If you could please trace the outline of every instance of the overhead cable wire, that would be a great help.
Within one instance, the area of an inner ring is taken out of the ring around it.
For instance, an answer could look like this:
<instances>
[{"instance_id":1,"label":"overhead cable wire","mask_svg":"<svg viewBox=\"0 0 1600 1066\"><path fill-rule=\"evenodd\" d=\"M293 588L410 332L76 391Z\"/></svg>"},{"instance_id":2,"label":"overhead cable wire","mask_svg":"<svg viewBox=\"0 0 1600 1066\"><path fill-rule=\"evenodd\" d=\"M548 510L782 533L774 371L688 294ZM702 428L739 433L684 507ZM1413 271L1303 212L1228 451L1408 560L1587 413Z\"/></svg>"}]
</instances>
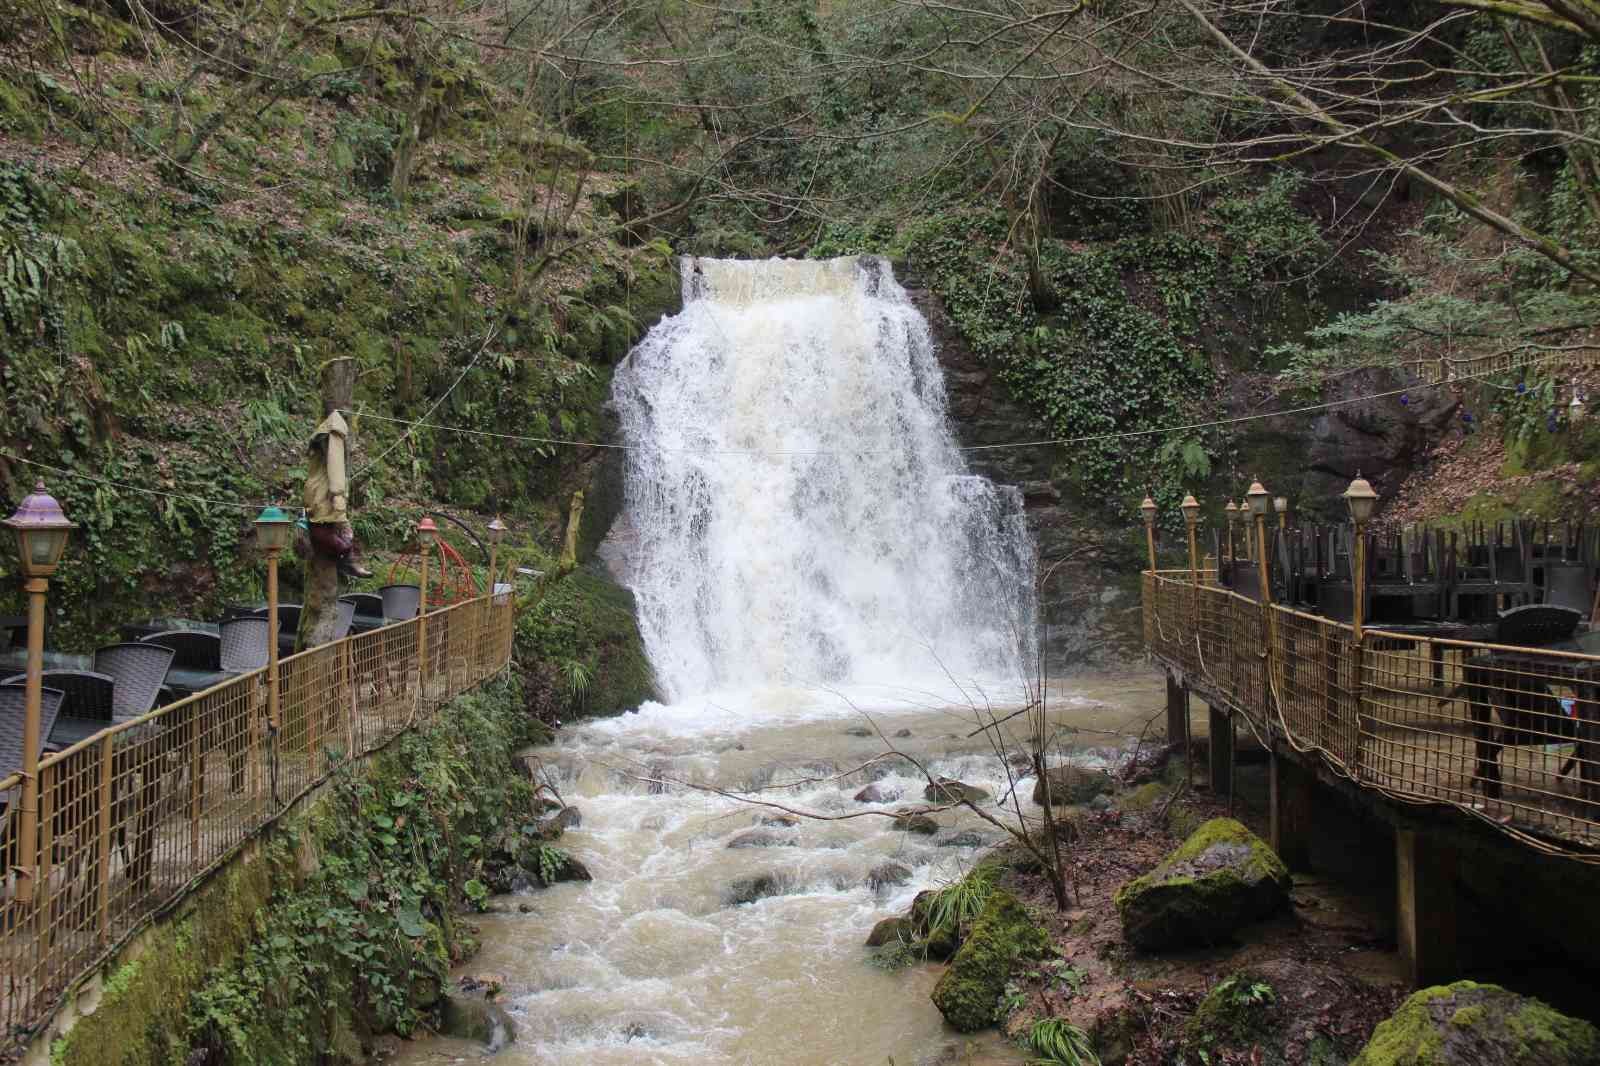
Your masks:
<instances>
[{"instance_id":1,"label":"overhead cable wire","mask_svg":"<svg viewBox=\"0 0 1600 1066\"><path fill-rule=\"evenodd\" d=\"M961 452L978 452L1091 443L1193 431L1329 410L1408 394L1412 392L1498 376L1507 371L1495 370L1474 374L1461 374L1448 381L1421 384L1375 393L1272 411L1179 425L1078 436L958 447ZM797 456L846 455L863 454L859 451L844 449L803 450L673 448L520 434L435 423L419 422L362 410L359 417L410 426L412 430L424 428L464 435L530 443L634 451L647 449L661 452L706 455Z\"/></svg>"}]
</instances>

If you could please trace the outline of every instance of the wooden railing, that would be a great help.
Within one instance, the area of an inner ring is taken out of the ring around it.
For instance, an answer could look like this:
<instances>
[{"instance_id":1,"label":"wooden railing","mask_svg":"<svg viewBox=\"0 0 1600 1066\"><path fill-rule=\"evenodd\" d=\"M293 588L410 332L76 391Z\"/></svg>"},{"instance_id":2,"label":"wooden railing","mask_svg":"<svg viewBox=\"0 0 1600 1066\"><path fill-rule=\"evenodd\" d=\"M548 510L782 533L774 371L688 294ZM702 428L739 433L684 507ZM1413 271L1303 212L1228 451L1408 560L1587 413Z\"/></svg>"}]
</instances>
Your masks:
<instances>
[{"instance_id":1,"label":"wooden railing","mask_svg":"<svg viewBox=\"0 0 1600 1066\"><path fill-rule=\"evenodd\" d=\"M1493 353L1461 357L1446 356L1402 361L1401 366L1423 384L1434 385L1460 380L1464 381L1531 368L1590 367L1600 360L1600 348L1589 347L1573 348L1550 348L1529 344Z\"/></svg>"},{"instance_id":2,"label":"wooden railing","mask_svg":"<svg viewBox=\"0 0 1600 1066\"><path fill-rule=\"evenodd\" d=\"M1404 801L1452 805L1541 849L1600 863L1600 811L1600 656L1397 634L1371 625L1359 646L1349 625L1287 608L1264 605L1213 584L1192 584L1188 572L1162 571L1143 574L1145 639L1148 650L1213 707L1239 716L1265 744L1282 743L1358 784Z\"/></svg>"},{"instance_id":3,"label":"wooden railing","mask_svg":"<svg viewBox=\"0 0 1600 1066\"><path fill-rule=\"evenodd\" d=\"M335 766L374 752L452 698L504 669L510 660L515 615L510 596L470 600L294 655L280 662L280 728L268 726L266 669L256 670L102 732L40 762L39 773L39 855L33 900L17 899L14 878L8 879L0 929L0 1004L9 1052L52 1015L67 991L155 915L168 907L330 774ZM17 867L16 820L22 777L14 774L0 782L8 813L0 829L6 871Z\"/></svg>"}]
</instances>

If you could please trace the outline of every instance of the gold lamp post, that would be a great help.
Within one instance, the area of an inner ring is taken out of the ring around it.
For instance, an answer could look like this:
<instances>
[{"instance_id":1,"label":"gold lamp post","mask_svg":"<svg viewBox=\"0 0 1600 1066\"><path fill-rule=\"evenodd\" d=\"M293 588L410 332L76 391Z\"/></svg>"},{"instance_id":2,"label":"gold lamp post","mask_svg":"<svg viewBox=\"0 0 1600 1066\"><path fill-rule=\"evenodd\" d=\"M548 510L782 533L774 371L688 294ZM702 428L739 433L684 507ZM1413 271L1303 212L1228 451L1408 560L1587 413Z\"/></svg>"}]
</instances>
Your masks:
<instances>
[{"instance_id":1,"label":"gold lamp post","mask_svg":"<svg viewBox=\"0 0 1600 1066\"><path fill-rule=\"evenodd\" d=\"M490 545L490 556L488 570L489 587L488 592L492 602L497 580L496 562L498 549L504 538L508 528L498 515L487 527L488 538Z\"/></svg>"},{"instance_id":2,"label":"gold lamp post","mask_svg":"<svg viewBox=\"0 0 1600 1066\"><path fill-rule=\"evenodd\" d=\"M36 886L39 797L38 763L41 744L41 716L43 633L48 580L58 566L70 533L76 526L66 518L58 502L46 492L42 479L4 524L16 533L24 588L29 601L22 764L23 786L18 828L18 871L17 898L25 903L33 900Z\"/></svg>"},{"instance_id":3,"label":"gold lamp post","mask_svg":"<svg viewBox=\"0 0 1600 1066\"><path fill-rule=\"evenodd\" d=\"M1274 511L1276 512L1278 521L1278 527L1281 531L1287 529L1287 523L1289 504L1288 499L1284 496L1275 496L1273 502Z\"/></svg>"},{"instance_id":4,"label":"gold lamp post","mask_svg":"<svg viewBox=\"0 0 1600 1066\"><path fill-rule=\"evenodd\" d=\"M1271 496L1259 481L1253 481L1246 494L1249 510L1253 516L1256 529L1256 550L1261 588L1262 602L1269 605L1272 601L1268 567L1268 556L1266 542L1266 517L1271 506Z\"/></svg>"},{"instance_id":5,"label":"gold lamp post","mask_svg":"<svg viewBox=\"0 0 1600 1066\"><path fill-rule=\"evenodd\" d=\"M1146 496L1140 506L1145 523L1149 568L1153 575L1156 570L1155 527L1158 509L1152 497Z\"/></svg>"},{"instance_id":6,"label":"gold lamp post","mask_svg":"<svg viewBox=\"0 0 1600 1066\"><path fill-rule=\"evenodd\" d=\"M1191 580L1192 585L1199 586L1196 532L1200 505L1192 494L1187 494L1179 506L1186 521Z\"/></svg>"},{"instance_id":7,"label":"gold lamp post","mask_svg":"<svg viewBox=\"0 0 1600 1066\"><path fill-rule=\"evenodd\" d=\"M1365 526L1373 514L1378 496L1368 481L1362 477L1358 471L1356 478L1352 481L1343 495L1355 529L1355 540L1353 556L1353 617L1352 634L1354 642L1358 644L1363 640L1365 577L1365 551L1364 538Z\"/></svg>"},{"instance_id":8,"label":"gold lamp post","mask_svg":"<svg viewBox=\"0 0 1600 1066\"><path fill-rule=\"evenodd\" d=\"M481 618L479 650L486 648L493 616L493 608L496 601L497 585L498 581L496 563L498 548L509 529L498 515L488 524L487 531L490 548L490 555L488 569L488 588Z\"/></svg>"},{"instance_id":9,"label":"gold lamp post","mask_svg":"<svg viewBox=\"0 0 1600 1066\"><path fill-rule=\"evenodd\" d=\"M420 564L419 585L418 629L419 689L426 681L427 644L426 621L428 610L428 589L429 559L438 535L438 530L430 515L424 515L415 528L419 547Z\"/></svg>"},{"instance_id":10,"label":"gold lamp post","mask_svg":"<svg viewBox=\"0 0 1600 1066\"><path fill-rule=\"evenodd\" d=\"M265 554L267 562L268 640L268 666L267 679L269 728L275 733L281 725L279 679L279 650L278 567L280 553L291 544L294 528L294 519L275 504L263 509L254 521L258 545Z\"/></svg>"},{"instance_id":11,"label":"gold lamp post","mask_svg":"<svg viewBox=\"0 0 1600 1066\"><path fill-rule=\"evenodd\" d=\"M1230 563L1236 560L1234 543L1235 525L1238 518L1238 507L1230 498L1225 505L1224 512L1227 529L1226 554Z\"/></svg>"}]
</instances>

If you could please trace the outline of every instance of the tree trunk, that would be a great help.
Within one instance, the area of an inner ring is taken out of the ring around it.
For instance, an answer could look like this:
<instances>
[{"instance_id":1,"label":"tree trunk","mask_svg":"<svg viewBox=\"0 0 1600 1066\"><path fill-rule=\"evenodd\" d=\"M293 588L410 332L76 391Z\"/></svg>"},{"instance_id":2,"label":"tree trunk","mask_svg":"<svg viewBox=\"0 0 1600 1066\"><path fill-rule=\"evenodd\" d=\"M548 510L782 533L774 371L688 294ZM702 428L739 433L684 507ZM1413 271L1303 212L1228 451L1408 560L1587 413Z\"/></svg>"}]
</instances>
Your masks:
<instances>
[{"instance_id":1,"label":"tree trunk","mask_svg":"<svg viewBox=\"0 0 1600 1066\"><path fill-rule=\"evenodd\" d=\"M296 650L303 650L333 641L337 626L339 588L337 561L313 550L308 560ZM348 410L352 405L357 366L353 358L343 357L328 361L322 368L321 383L323 418L337 409Z\"/></svg>"}]
</instances>

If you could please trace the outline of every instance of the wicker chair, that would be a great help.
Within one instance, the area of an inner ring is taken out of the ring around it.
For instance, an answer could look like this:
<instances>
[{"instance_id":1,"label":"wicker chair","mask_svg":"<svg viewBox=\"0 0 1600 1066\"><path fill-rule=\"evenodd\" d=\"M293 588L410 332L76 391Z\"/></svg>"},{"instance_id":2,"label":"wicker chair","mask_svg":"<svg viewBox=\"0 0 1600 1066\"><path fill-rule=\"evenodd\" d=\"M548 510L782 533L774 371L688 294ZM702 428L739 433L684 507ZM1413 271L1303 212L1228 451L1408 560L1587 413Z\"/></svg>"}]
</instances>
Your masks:
<instances>
[{"instance_id":1,"label":"wicker chair","mask_svg":"<svg viewBox=\"0 0 1600 1066\"><path fill-rule=\"evenodd\" d=\"M379 590L382 601L384 617L392 621L403 621L417 616L421 600L421 591L419 585L386 585Z\"/></svg>"},{"instance_id":2,"label":"wicker chair","mask_svg":"<svg viewBox=\"0 0 1600 1066\"><path fill-rule=\"evenodd\" d=\"M94 671L114 678L112 717L114 721L120 722L136 718L148 712L154 707L167 673L176 655L172 648L146 642L133 642L113 645L96 650L93 661Z\"/></svg>"},{"instance_id":3,"label":"wicker chair","mask_svg":"<svg viewBox=\"0 0 1600 1066\"><path fill-rule=\"evenodd\" d=\"M225 621L220 626L220 639L219 666L221 670L241 673L265 667L269 659L269 619L262 614Z\"/></svg>"},{"instance_id":4,"label":"wicker chair","mask_svg":"<svg viewBox=\"0 0 1600 1066\"><path fill-rule=\"evenodd\" d=\"M196 630L170 630L144 637L142 642L172 648L175 653L173 665L184 669L216 671L221 669L221 640L218 635Z\"/></svg>"},{"instance_id":5,"label":"wicker chair","mask_svg":"<svg viewBox=\"0 0 1600 1066\"><path fill-rule=\"evenodd\" d=\"M50 670L41 672L44 685L61 692L64 696L56 721L50 730L41 732L49 749L60 750L75 744L112 724L115 681L110 676L90 671L68 670ZM4 679L0 684L25 684L26 674L20 674Z\"/></svg>"},{"instance_id":6,"label":"wicker chair","mask_svg":"<svg viewBox=\"0 0 1600 1066\"><path fill-rule=\"evenodd\" d=\"M20 769L23 762L23 736L26 702L25 685L21 682L0 682L0 776L11 774ZM40 720L41 750L43 739L50 735L65 699L65 694L59 689L47 686L42 689Z\"/></svg>"}]
</instances>

